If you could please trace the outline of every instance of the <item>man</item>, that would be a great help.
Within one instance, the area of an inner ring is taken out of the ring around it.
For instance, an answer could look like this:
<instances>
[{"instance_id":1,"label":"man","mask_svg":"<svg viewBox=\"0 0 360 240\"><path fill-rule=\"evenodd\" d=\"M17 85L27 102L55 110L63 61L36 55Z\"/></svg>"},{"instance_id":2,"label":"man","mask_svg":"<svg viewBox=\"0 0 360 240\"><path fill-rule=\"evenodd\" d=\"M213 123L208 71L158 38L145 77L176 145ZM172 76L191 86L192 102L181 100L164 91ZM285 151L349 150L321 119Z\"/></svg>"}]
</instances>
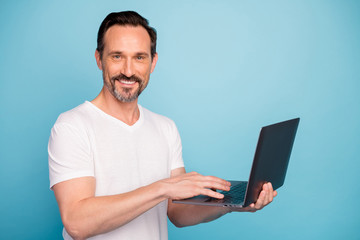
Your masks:
<instances>
[{"instance_id":1,"label":"man","mask_svg":"<svg viewBox=\"0 0 360 240\"><path fill-rule=\"evenodd\" d=\"M101 24L98 35L98 43L95 56L98 67L103 73L104 86L96 98L60 115L52 129L49 144L49 159L50 187L54 191L64 226L63 239L167 239L167 216L178 227L192 225L213 220L232 211L256 211L271 202L276 195L270 183L264 185L257 202L244 209L236 209L177 204L172 203L172 199L182 199L202 194L221 199L223 195L211 189L230 190L230 183L220 178L194 173L185 173L182 157L181 141L175 125L170 119L153 113L138 105L138 96L146 87L158 59L156 51L156 31L148 25L148 21L135 12L110 13Z\"/></svg>"}]
</instances>

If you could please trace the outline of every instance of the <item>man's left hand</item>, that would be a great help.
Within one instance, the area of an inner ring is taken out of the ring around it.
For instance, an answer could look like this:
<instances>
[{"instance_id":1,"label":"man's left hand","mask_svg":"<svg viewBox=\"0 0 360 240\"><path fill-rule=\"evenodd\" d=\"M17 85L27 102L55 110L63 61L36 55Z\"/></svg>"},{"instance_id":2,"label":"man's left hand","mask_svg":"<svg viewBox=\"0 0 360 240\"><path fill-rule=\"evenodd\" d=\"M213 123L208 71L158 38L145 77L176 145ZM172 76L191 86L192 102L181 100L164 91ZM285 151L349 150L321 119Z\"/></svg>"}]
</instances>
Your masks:
<instances>
[{"instance_id":1,"label":"man's left hand","mask_svg":"<svg viewBox=\"0 0 360 240\"><path fill-rule=\"evenodd\" d=\"M257 199L256 203L253 203L248 206L243 208L229 207L230 212L231 211L238 212L255 212L262 209L264 207L273 201L273 198L277 196L277 191L273 190L272 184L269 182L264 184L262 190L259 195L258 200Z\"/></svg>"}]
</instances>

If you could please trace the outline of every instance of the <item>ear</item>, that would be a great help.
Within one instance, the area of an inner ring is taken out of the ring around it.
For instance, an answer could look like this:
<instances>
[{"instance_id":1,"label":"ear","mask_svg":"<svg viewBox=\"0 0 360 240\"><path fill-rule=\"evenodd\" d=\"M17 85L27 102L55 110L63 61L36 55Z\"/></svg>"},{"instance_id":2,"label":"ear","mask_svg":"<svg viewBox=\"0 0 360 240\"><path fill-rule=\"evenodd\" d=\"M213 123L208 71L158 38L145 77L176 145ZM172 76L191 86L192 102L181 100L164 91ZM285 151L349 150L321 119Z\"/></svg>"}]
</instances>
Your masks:
<instances>
[{"instance_id":1,"label":"ear","mask_svg":"<svg viewBox=\"0 0 360 240\"><path fill-rule=\"evenodd\" d=\"M97 49L95 52L95 57L97 65L100 70L103 70L102 67L101 57L99 52Z\"/></svg>"},{"instance_id":2,"label":"ear","mask_svg":"<svg viewBox=\"0 0 360 240\"><path fill-rule=\"evenodd\" d=\"M152 60L151 67L151 72L150 72L151 74L154 70L158 59L158 55L156 52Z\"/></svg>"}]
</instances>

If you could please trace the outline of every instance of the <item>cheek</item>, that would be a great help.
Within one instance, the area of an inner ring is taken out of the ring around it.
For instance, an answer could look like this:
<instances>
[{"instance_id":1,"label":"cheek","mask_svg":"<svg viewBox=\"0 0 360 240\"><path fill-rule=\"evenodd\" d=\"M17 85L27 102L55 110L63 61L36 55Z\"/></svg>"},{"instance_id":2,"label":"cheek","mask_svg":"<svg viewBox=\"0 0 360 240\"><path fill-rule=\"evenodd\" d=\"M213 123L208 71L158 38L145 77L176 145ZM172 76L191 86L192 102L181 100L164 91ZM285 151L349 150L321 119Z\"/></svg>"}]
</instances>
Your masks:
<instances>
[{"instance_id":1,"label":"cheek","mask_svg":"<svg viewBox=\"0 0 360 240\"><path fill-rule=\"evenodd\" d=\"M106 68L109 73L111 73L115 71L116 69L116 65L110 64L112 65L107 65L107 67Z\"/></svg>"},{"instance_id":2,"label":"cheek","mask_svg":"<svg viewBox=\"0 0 360 240\"><path fill-rule=\"evenodd\" d=\"M139 66L139 68L138 66L134 72L135 75L141 77L141 79L146 80L148 79L150 74L150 70L148 66Z\"/></svg>"},{"instance_id":3,"label":"cheek","mask_svg":"<svg viewBox=\"0 0 360 240\"><path fill-rule=\"evenodd\" d=\"M114 66L106 66L108 67L104 68L105 69L105 73L110 79L113 75L114 76L119 74L119 69L118 69Z\"/></svg>"}]
</instances>

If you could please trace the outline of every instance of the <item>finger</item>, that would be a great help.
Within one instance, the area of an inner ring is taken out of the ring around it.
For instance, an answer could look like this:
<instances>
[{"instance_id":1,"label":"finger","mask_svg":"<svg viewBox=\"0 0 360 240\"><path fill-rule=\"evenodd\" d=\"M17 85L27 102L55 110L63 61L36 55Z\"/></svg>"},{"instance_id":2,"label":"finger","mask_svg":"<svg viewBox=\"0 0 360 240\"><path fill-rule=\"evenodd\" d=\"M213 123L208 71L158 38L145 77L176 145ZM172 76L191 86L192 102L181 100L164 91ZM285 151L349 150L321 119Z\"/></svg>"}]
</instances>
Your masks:
<instances>
[{"instance_id":1,"label":"finger","mask_svg":"<svg viewBox=\"0 0 360 240\"><path fill-rule=\"evenodd\" d=\"M272 202L273 194L273 192L272 187L270 182L269 181L266 185L266 190L265 205L266 205Z\"/></svg>"},{"instance_id":2,"label":"finger","mask_svg":"<svg viewBox=\"0 0 360 240\"><path fill-rule=\"evenodd\" d=\"M200 174L196 174L198 175L192 175L187 179L189 180L201 183L203 188L213 188L226 191L230 190L231 183L223 179L217 177L211 176L204 176Z\"/></svg>"},{"instance_id":3,"label":"finger","mask_svg":"<svg viewBox=\"0 0 360 240\"><path fill-rule=\"evenodd\" d=\"M225 186L231 186L231 183L223 179L213 176L205 176L200 174L196 172L191 172L187 174L183 177L186 179L198 181L212 182L224 185ZM208 186L209 188L212 186ZM224 190L226 189L221 189Z\"/></svg>"},{"instance_id":4,"label":"finger","mask_svg":"<svg viewBox=\"0 0 360 240\"><path fill-rule=\"evenodd\" d=\"M266 192L265 190L262 190L260 193L259 197L255 204L255 209L259 210L262 209L265 204Z\"/></svg>"},{"instance_id":5,"label":"finger","mask_svg":"<svg viewBox=\"0 0 360 240\"><path fill-rule=\"evenodd\" d=\"M230 190L230 186L224 185L217 182L203 181L205 182L200 182L202 188L203 186L203 188L216 189L221 190L228 191Z\"/></svg>"},{"instance_id":6,"label":"finger","mask_svg":"<svg viewBox=\"0 0 360 240\"><path fill-rule=\"evenodd\" d=\"M246 211L250 212L254 212L253 213L257 211L256 207L255 209L255 204L254 203L250 204L247 208Z\"/></svg>"},{"instance_id":7,"label":"finger","mask_svg":"<svg viewBox=\"0 0 360 240\"><path fill-rule=\"evenodd\" d=\"M228 208L232 211L230 212L251 212L253 213L257 211L256 207L255 209L255 204L253 203L249 205L249 206L241 208L235 207L230 207Z\"/></svg>"},{"instance_id":8,"label":"finger","mask_svg":"<svg viewBox=\"0 0 360 240\"><path fill-rule=\"evenodd\" d=\"M269 204L270 203L273 201L273 188L271 183L269 181L268 186L268 191L267 196L268 194L267 198Z\"/></svg>"},{"instance_id":9,"label":"finger","mask_svg":"<svg viewBox=\"0 0 360 240\"><path fill-rule=\"evenodd\" d=\"M213 176L205 176L205 179L209 181L212 181L220 183L224 185L231 186L231 183L229 181Z\"/></svg>"},{"instance_id":10,"label":"finger","mask_svg":"<svg viewBox=\"0 0 360 240\"><path fill-rule=\"evenodd\" d=\"M277 196L277 192L276 189L273 193L273 197L276 197Z\"/></svg>"},{"instance_id":11,"label":"finger","mask_svg":"<svg viewBox=\"0 0 360 240\"><path fill-rule=\"evenodd\" d=\"M261 201L262 206L263 205L267 203L268 199L268 192L269 186L268 188L268 183L264 183L266 184L263 184L263 187L261 193L259 194L259 198ZM260 199L260 194L263 197ZM257 201L258 203L259 201L259 200Z\"/></svg>"},{"instance_id":12,"label":"finger","mask_svg":"<svg viewBox=\"0 0 360 240\"><path fill-rule=\"evenodd\" d=\"M263 186L263 190L265 193L263 205L262 207L268 205L266 204L270 203L270 194L271 188L269 184L270 183L265 183ZM271 194L272 196L272 193Z\"/></svg>"},{"instance_id":13,"label":"finger","mask_svg":"<svg viewBox=\"0 0 360 240\"><path fill-rule=\"evenodd\" d=\"M216 189L225 191L229 191L230 189L231 183L227 181L217 177L211 176L204 176L196 172L190 172L181 178L180 181L183 180L188 180L192 182L201 188Z\"/></svg>"},{"instance_id":14,"label":"finger","mask_svg":"<svg viewBox=\"0 0 360 240\"><path fill-rule=\"evenodd\" d=\"M211 189L202 189L200 193L201 195L205 195L211 197L219 199L221 199L225 196L224 195L218 192L210 190Z\"/></svg>"}]
</instances>

